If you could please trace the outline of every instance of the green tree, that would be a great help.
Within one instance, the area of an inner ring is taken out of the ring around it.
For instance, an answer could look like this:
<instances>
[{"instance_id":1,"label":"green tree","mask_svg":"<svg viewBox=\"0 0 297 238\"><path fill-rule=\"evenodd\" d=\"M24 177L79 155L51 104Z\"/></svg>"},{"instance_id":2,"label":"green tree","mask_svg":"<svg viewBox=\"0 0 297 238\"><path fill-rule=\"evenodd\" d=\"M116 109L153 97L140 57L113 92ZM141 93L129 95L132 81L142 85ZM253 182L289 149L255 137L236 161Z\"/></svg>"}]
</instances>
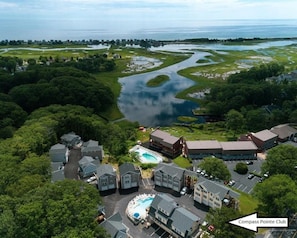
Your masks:
<instances>
[{"instance_id":1,"label":"green tree","mask_svg":"<svg viewBox=\"0 0 297 238\"><path fill-rule=\"evenodd\" d=\"M284 144L273 148L267 152L266 160L263 164L261 169L263 173L269 171L270 175L281 174L285 174L289 176L295 181L297 181L297 164L296 160L297 148L291 145L288 145Z\"/></svg>"},{"instance_id":2,"label":"green tree","mask_svg":"<svg viewBox=\"0 0 297 238\"><path fill-rule=\"evenodd\" d=\"M209 158L204 158L200 164L199 165L201 168L205 170L208 174L218 178L219 179L223 180L227 180L227 181L231 179L231 175L226 165L223 161L223 160L217 158L207 157Z\"/></svg>"},{"instance_id":3,"label":"green tree","mask_svg":"<svg viewBox=\"0 0 297 238\"><path fill-rule=\"evenodd\" d=\"M229 111L226 116L226 127L230 130L234 132L234 135L242 130L244 125L245 125L245 121L243 115L239 112L233 109Z\"/></svg>"},{"instance_id":4,"label":"green tree","mask_svg":"<svg viewBox=\"0 0 297 238\"><path fill-rule=\"evenodd\" d=\"M217 238L250 238L255 237L255 234L252 232L232 225L228 223L229 221L242 217L242 215L239 211L235 210L232 208L228 208L224 206L220 209L210 209L210 212L207 214L206 219L207 220L209 224L213 225L215 228L213 232L211 233Z\"/></svg>"},{"instance_id":5,"label":"green tree","mask_svg":"<svg viewBox=\"0 0 297 238\"><path fill-rule=\"evenodd\" d=\"M17 227L14 217L13 211L9 210L3 210L5 211L0 211L0 237L11 238L12 238L16 237L16 233L15 231Z\"/></svg>"},{"instance_id":6,"label":"green tree","mask_svg":"<svg viewBox=\"0 0 297 238\"><path fill-rule=\"evenodd\" d=\"M246 174L248 171L248 166L244 163L240 162L236 164L235 171L240 174Z\"/></svg>"},{"instance_id":7,"label":"green tree","mask_svg":"<svg viewBox=\"0 0 297 238\"><path fill-rule=\"evenodd\" d=\"M261 183L259 183L254 187L253 191L253 195L257 197L260 202L258 206L258 211L262 213L267 216L277 216L281 217L286 216L288 212L293 212L294 214L297 210L297 186L295 182L288 176L283 174L277 174L279 175L274 175L265 180Z\"/></svg>"}]
</instances>

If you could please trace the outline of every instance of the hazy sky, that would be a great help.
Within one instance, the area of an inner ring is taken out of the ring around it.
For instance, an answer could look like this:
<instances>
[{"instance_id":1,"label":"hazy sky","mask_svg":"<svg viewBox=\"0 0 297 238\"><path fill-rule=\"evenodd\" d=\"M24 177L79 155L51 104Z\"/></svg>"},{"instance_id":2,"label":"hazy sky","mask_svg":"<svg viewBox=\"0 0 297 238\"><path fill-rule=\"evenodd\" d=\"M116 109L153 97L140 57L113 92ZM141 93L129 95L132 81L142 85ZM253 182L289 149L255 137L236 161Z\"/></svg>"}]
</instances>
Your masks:
<instances>
[{"instance_id":1,"label":"hazy sky","mask_svg":"<svg viewBox=\"0 0 297 238\"><path fill-rule=\"evenodd\" d=\"M194 0L103 0L0 0L0 19L5 21L26 20L37 20L47 22L59 20L63 20L62 25L74 24L78 27L101 25L105 27L117 25L123 27L128 24L132 27L140 27L170 26L173 24L182 25L200 20L223 19L285 19L296 18L297 0Z\"/></svg>"},{"instance_id":2,"label":"hazy sky","mask_svg":"<svg viewBox=\"0 0 297 238\"><path fill-rule=\"evenodd\" d=\"M292 19L296 18L297 0L187 0L0 0L0 22L1 20L0 32L17 31L31 27L47 29L51 30L56 28L61 29L79 30L83 29L110 30L114 30L121 32L143 29L174 27L194 27L198 24L218 24L218 21L210 21L221 19Z\"/></svg>"}]
</instances>

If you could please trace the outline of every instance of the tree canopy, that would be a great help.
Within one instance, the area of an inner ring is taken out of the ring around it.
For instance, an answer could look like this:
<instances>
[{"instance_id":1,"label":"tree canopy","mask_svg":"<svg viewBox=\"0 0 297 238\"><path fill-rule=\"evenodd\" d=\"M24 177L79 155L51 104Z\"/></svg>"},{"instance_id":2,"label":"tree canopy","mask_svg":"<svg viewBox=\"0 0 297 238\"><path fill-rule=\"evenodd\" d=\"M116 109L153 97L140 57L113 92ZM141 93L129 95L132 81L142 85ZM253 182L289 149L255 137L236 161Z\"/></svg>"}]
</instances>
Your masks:
<instances>
[{"instance_id":1,"label":"tree canopy","mask_svg":"<svg viewBox=\"0 0 297 238\"><path fill-rule=\"evenodd\" d=\"M228 181L231 179L231 175L227 167L224 163L223 160L217 158L207 157L209 158L204 158L199 165L201 168L205 170L208 175L211 175L221 180L225 180Z\"/></svg>"},{"instance_id":2,"label":"tree canopy","mask_svg":"<svg viewBox=\"0 0 297 238\"><path fill-rule=\"evenodd\" d=\"M25 195L18 199L12 199L7 205L3 202L9 198L5 196L0 196L0 214L1 220L0 231L1 237L18 237L22 238L33 237L62 237L66 234L73 234L73 237L98 237L103 238L107 236L103 229L96 224L95 219L97 212L97 208L101 201L97 189L83 182L68 180L54 183L47 183L40 187L35 188ZM30 178L26 183L30 183Z\"/></svg>"},{"instance_id":3,"label":"tree canopy","mask_svg":"<svg viewBox=\"0 0 297 238\"><path fill-rule=\"evenodd\" d=\"M265 80L272 76L278 76L284 72L284 66L274 62L267 64L262 64L229 76L227 83L217 85L211 88L204 101L207 112L222 118L225 116L227 119L229 111L235 110L241 113L245 119L246 130L254 131L261 130L290 121L294 121L295 115L295 111L297 107L296 95L297 91L297 84L294 80L290 82L284 81Z\"/></svg>"},{"instance_id":4,"label":"tree canopy","mask_svg":"<svg viewBox=\"0 0 297 238\"><path fill-rule=\"evenodd\" d=\"M297 182L297 161L296 163L297 148L291 145L282 144L269 150L267 153L266 159L261 168L263 173L267 172L268 170L270 175L283 174L285 174L292 178L293 180Z\"/></svg>"},{"instance_id":5,"label":"tree canopy","mask_svg":"<svg viewBox=\"0 0 297 238\"><path fill-rule=\"evenodd\" d=\"M242 217L242 214L237 210L223 206L221 209L210 209L209 213L207 214L206 219L208 223L214 226L214 231L211 233L217 238L250 238L255 237L254 233L250 231L232 225L228 223L229 221Z\"/></svg>"},{"instance_id":6,"label":"tree canopy","mask_svg":"<svg viewBox=\"0 0 297 238\"><path fill-rule=\"evenodd\" d=\"M288 213L297 213L297 184L287 175L281 174L270 176L267 180L266 178L262 183L258 183L254 188L253 192L254 196L256 196L260 202L257 210L265 216L269 216L284 217L288 215Z\"/></svg>"}]
</instances>

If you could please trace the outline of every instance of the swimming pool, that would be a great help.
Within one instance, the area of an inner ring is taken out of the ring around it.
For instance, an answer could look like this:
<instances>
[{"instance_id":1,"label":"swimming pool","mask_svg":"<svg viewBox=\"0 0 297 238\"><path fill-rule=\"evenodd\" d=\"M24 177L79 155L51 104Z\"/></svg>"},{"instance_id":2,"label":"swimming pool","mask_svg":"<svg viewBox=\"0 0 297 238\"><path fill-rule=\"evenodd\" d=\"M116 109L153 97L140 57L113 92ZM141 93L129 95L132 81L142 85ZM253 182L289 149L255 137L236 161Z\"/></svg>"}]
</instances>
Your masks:
<instances>
[{"instance_id":1,"label":"swimming pool","mask_svg":"<svg viewBox=\"0 0 297 238\"><path fill-rule=\"evenodd\" d=\"M138 223L143 220L145 220L147 216L148 210L155 196L154 194L142 194L135 197L135 198L130 201L127 207L126 212L129 217L134 223Z\"/></svg>"},{"instance_id":2,"label":"swimming pool","mask_svg":"<svg viewBox=\"0 0 297 238\"><path fill-rule=\"evenodd\" d=\"M138 158L141 163L159 163L163 161L162 156L159 154L153 151L141 146L137 145L130 150L130 152L134 152L138 154L139 156L139 158Z\"/></svg>"}]
</instances>

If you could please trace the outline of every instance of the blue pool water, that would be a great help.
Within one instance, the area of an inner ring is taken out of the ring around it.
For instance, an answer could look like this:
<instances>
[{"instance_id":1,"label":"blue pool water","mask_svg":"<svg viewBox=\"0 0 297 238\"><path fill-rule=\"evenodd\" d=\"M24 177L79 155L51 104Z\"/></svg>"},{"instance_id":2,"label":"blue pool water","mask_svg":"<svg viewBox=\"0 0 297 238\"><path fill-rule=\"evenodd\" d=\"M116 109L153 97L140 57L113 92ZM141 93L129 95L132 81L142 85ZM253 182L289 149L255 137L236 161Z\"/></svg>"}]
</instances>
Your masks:
<instances>
[{"instance_id":1,"label":"blue pool water","mask_svg":"<svg viewBox=\"0 0 297 238\"><path fill-rule=\"evenodd\" d=\"M139 219L144 219L146 216L146 210L151 204L153 200L153 197L148 197L144 199L140 199L136 200L136 203L133 209L132 215L133 213L134 218Z\"/></svg>"},{"instance_id":2,"label":"blue pool water","mask_svg":"<svg viewBox=\"0 0 297 238\"><path fill-rule=\"evenodd\" d=\"M156 153L148 149L141 146L135 146L129 151L132 151L138 154L139 160L142 163L155 163L155 164L159 163L163 161L162 157Z\"/></svg>"},{"instance_id":3,"label":"blue pool water","mask_svg":"<svg viewBox=\"0 0 297 238\"><path fill-rule=\"evenodd\" d=\"M157 163L158 161L158 159L154 156L146 152L142 154L143 157L150 162Z\"/></svg>"}]
</instances>

